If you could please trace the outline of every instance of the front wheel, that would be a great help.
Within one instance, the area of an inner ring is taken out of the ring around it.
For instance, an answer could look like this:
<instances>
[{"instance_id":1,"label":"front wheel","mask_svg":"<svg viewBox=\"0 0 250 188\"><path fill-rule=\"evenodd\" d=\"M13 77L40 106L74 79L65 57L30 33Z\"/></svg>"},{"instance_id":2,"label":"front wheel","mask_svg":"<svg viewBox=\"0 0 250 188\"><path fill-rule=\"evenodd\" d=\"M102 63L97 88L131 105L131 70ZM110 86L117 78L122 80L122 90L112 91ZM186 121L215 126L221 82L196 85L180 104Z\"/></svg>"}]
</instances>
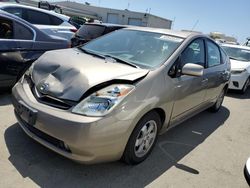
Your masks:
<instances>
[{"instance_id":1,"label":"front wheel","mask_svg":"<svg viewBox=\"0 0 250 188\"><path fill-rule=\"evenodd\" d=\"M216 112L219 111L220 107L221 108L224 98L226 91L224 88L219 95L217 99L215 104L211 107L208 109L212 112Z\"/></svg>"},{"instance_id":2,"label":"front wheel","mask_svg":"<svg viewBox=\"0 0 250 188\"><path fill-rule=\"evenodd\" d=\"M144 116L137 124L134 130L131 135L127 144L122 158L125 163L130 164L137 164L145 160L151 152L156 142L158 136L158 132L161 127L161 120L159 114L154 111L152 111L145 115Z\"/></svg>"}]
</instances>

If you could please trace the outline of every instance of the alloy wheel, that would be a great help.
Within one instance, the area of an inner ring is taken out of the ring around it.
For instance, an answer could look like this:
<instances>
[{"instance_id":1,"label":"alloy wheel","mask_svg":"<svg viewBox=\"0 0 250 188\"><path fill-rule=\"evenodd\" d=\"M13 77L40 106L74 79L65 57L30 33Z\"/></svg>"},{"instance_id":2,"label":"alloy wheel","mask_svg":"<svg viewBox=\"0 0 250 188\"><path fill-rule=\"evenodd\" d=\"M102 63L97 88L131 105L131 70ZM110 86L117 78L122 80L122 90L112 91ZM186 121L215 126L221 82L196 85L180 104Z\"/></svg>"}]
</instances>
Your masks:
<instances>
[{"instance_id":1,"label":"alloy wheel","mask_svg":"<svg viewBox=\"0 0 250 188\"><path fill-rule=\"evenodd\" d=\"M135 155L138 157L142 157L146 155L150 150L156 138L157 132L157 125L155 121L153 120L149 120L151 121L146 122L142 127L137 136L134 148Z\"/></svg>"}]
</instances>

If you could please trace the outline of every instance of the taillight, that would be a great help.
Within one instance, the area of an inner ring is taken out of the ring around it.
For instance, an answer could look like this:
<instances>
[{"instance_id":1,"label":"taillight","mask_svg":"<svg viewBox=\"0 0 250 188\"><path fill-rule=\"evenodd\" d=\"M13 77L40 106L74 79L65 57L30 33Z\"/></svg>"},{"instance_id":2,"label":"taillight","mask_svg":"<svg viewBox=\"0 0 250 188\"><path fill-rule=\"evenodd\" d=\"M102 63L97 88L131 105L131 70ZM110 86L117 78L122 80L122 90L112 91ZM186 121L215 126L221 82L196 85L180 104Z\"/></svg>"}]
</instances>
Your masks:
<instances>
[{"instance_id":1,"label":"taillight","mask_svg":"<svg viewBox=\"0 0 250 188\"><path fill-rule=\"evenodd\" d=\"M70 29L70 31L75 33L76 31L77 33L77 29Z\"/></svg>"},{"instance_id":2,"label":"taillight","mask_svg":"<svg viewBox=\"0 0 250 188\"><path fill-rule=\"evenodd\" d=\"M68 48L71 48L72 46L71 42L68 42Z\"/></svg>"}]
</instances>

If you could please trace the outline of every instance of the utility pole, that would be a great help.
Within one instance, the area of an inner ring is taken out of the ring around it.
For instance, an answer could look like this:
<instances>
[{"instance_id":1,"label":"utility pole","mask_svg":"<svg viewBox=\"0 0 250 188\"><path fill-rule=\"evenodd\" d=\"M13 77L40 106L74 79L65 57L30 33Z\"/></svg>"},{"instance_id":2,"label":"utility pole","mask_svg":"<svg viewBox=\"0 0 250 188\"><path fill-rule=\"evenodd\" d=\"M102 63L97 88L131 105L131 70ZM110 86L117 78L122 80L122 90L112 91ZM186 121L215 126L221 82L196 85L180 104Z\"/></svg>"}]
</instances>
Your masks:
<instances>
[{"instance_id":1,"label":"utility pole","mask_svg":"<svg viewBox=\"0 0 250 188\"><path fill-rule=\"evenodd\" d=\"M174 27L176 18L175 16L172 22L172 27L170 28L174 29Z\"/></svg>"},{"instance_id":2,"label":"utility pole","mask_svg":"<svg viewBox=\"0 0 250 188\"><path fill-rule=\"evenodd\" d=\"M193 31L199 22L199 20L197 20L193 26L191 30L192 31Z\"/></svg>"}]
</instances>

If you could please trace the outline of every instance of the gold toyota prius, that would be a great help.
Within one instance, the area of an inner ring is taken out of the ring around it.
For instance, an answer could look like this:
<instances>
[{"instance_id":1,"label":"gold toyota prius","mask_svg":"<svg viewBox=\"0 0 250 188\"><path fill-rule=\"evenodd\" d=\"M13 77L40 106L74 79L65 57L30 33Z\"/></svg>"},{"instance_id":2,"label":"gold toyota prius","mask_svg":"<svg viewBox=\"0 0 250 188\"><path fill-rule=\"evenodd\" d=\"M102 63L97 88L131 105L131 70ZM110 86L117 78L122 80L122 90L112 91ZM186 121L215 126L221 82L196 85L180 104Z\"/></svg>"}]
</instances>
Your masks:
<instances>
[{"instance_id":1,"label":"gold toyota prius","mask_svg":"<svg viewBox=\"0 0 250 188\"><path fill-rule=\"evenodd\" d=\"M112 161L121 159L129 164L138 164L147 158L153 149L159 134L164 132L188 118L206 109L215 112L220 109L230 78L230 61L225 52L211 39L205 35L191 32L180 32L162 29L133 27L119 30L103 36L84 45L70 49L50 51L41 56L22 77L14 87L12 93L16 117L20 125L27 135L48 148L72 160L87 164Z\"/></svg>"}]
</instances>

